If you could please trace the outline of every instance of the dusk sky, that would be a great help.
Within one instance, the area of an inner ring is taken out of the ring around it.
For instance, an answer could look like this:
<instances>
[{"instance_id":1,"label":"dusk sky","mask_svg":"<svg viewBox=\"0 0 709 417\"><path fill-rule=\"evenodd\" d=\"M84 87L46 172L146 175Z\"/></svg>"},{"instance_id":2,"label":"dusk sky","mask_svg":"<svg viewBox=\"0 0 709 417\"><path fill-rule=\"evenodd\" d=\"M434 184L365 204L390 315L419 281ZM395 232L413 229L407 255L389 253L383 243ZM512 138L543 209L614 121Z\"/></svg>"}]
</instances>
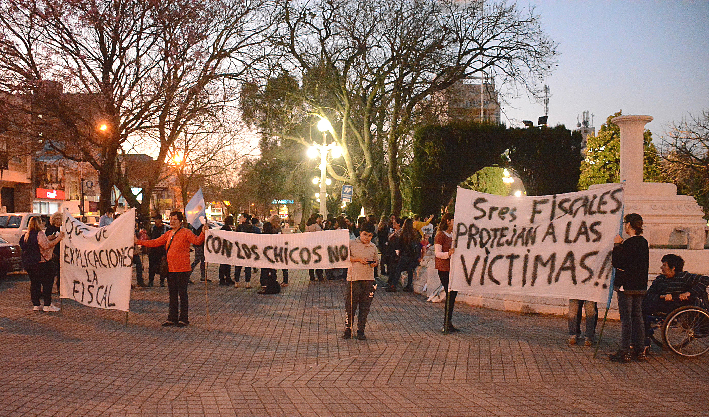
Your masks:
<instances>
[{"instance_id":1,"label":"dusk sky","mask_svg":"<svg viewBox=\"0 0 709 417\"><path fill-rule=\"evenodd\" d=\"M546 32L558 45L558 66L546 83L550 88L549 125L565 124L567 128L574 128L581 113L586 110L595 115L593 121L597 131L608 116L622 109L623 114L646 114L654 117L654 121L647 125L656 141L665 134L671 124L709 109L709 1L630 1L600 1L522 0L517 4L521 7L534 6ZM537 121L537 117L544 114L544 106L525 96L511 101L503 107L502 120L509 125L520 126L523 119Z\"/></svg>"}]
</instances>

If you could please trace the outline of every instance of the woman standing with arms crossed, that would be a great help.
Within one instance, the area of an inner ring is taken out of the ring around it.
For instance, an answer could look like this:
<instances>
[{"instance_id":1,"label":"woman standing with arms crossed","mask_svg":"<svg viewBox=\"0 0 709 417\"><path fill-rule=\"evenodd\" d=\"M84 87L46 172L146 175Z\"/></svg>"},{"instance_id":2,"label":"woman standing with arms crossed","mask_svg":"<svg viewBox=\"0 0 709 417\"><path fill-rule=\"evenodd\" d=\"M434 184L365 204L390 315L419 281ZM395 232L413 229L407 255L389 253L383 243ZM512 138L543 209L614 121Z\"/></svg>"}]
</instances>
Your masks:
<instances>
[{"instance_id":1,"label":"woman standing with arms crossed","mask_svg":"<svg viewBox=\"0 0 709 417\"><path fill-rule=\"evenodd\" d=\"M457 291L449 291L450 258L454 254L455 250L452 246L453 242L452 238L453 224L453 214L445 213L440 222L438 231L434 239L435 257L435 267L438 271L438 275L446 293L444 324L442 331L443 334L447 334L460 331L452 325L452 315Z\"/></svg>"},{"instance_id":2,"label":"woman standing with arms crossed","mask_svg":"<svg viewBox=\"0 0 709 417\"><path fill-rule=\"evenodd\" d=\"M22 250L22 257L23 265L29 276L30 280L30 285L31 299L34 311L56 312L61 309L51 304L52 289L54 282L54 278L52 262L52 254L54 246L59 243L65 235L63 231L52 236L50 241L41 229L38 217L31 217L28 224L28 230L21 237L19 243ZM43 296L44 308L40 304L40 296Z\"/></svg>"},{"instance_id":3,"label":"woman standing with arms crossed","mask_svg":"<svg viewBox=\"0 0 709 417\"><path fill-rule=\"evenodd\" d=\"M189 324L188 313L188 295L187 290L189 277L191 273L190 258L190 245L200 245L205 241L206 219L200 218L203 225L201 234L197 236L189 230L183 227L184 215L181 211L172 211L170 215L170 224L171 230L156 239L150 240L140 240L136 238L135 243L147 247L154 247L165 246L167 250L168 274L167 278L169 294L169 313L167 321L161 325L166 326L172 326L183 327Z\"/></svg>"},{"instance_id":4,"label":"woman standing with arms crossed","mask_svg":"<svg viewBox=\"0 0 709 417\"><path fill-rule=\"evenodd\" d=\"M624 240L621 235L615 236L612 258L612 264L616 269L614 288L618 295L618 306L621 322L621 345L619 350L610 356L611 361L626 363L631 360L631 344L634 349L634 355L637 360L645 360L646 356L643 350L644 346L644 329L642 311L642 302L647 289L649 262L649 246L647 240L641 235L643 231L643 219L639 214L631 213L624 217L624 232L630 237Z\"/></svg>"}]
</instances>

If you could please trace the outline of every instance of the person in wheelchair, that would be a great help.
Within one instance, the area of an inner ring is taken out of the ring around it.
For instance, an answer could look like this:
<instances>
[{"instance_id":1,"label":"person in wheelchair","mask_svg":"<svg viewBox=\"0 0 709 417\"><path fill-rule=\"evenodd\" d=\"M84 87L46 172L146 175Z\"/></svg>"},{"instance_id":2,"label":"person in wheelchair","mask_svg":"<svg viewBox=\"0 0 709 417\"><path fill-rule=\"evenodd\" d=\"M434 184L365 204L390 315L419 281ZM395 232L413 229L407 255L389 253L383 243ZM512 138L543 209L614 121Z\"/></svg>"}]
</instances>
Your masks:
<instances>
[{"instance_id":1,"label":"person in wheelchair","mask_svg":"<svg viewBox=\"0 0 709 417\"><path fill-rule=\"evenodd\" d=\"M705 308L709 307L707 288L709 284L709 277L701 275L689 273L683 270L685 261L679 256L674 254L667 254L662 257L661 273L653 282L647 292L642 304L645 327L645 347L642 353L647 355L651 342L652 330L651 325L657 317L666 315L678 308L687 305L697 305Z\"/></svg>"}]
</instances>

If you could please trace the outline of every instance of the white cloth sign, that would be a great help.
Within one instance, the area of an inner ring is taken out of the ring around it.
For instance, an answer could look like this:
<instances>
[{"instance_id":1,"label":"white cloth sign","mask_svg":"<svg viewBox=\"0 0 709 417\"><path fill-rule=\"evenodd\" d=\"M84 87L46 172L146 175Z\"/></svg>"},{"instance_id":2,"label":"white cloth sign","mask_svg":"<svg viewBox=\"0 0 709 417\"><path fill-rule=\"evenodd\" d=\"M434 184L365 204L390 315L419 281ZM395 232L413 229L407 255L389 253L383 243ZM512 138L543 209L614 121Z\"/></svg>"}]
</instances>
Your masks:
<instances>
[{"instance_id":1,"label":"white cloth sign","mask_svg":"<svg viewBox=\"0 0 709 417\"><path fill-rule=\"evenodd\" d=\"M205 243L205 260L210 263L228 264L262 268L285 269L321 269L344 268L349 266L349 230L335 230L315 232L286 234L255 234L211 229L207 231Z\"/></svg>"},{"instance_id":2,"label":"white cloth sign","mask_svg":"<svg viewBox=\"0 0 709 417\"><path fill-rule=\"evenodd\" d=\"M102 228L91 227L72 217L65 208L62 229L66 234L61 244L60 260L61 276L61 298L67 298L87 306L106 309L128 311L129 307L134 247L135 209L131 209L121 215L109 225Z\"/></svg>"},{"instance_id":3,"label":"white cloth sign","mask_svg":"<svg viewBox=\"0 0 709 417\"><path fill-rule=\"evenodd\" d=\"M470 294L510 294L580 299L606 302L612 269L611 258L614 237L618 234L623 209L623 190L621 184L610 184L590 191L546 196L504 197L458 188L456 200L453 236L454 255L451 260L451 289Z\"/></svg>"}]
</instances>

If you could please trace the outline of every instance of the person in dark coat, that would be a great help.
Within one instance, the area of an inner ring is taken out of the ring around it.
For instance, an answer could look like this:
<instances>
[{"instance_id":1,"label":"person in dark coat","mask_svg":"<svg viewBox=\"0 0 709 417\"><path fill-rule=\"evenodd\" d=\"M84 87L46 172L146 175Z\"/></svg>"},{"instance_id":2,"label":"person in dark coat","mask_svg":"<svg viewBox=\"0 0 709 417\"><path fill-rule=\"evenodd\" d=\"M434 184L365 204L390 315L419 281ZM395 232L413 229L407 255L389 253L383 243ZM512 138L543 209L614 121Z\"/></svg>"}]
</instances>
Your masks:
<instances>
[{"instance_id":1,"label":"person in dark coat","mask_svg":"<svg viewBox=\"0 0 709 417\"><path fill-rule=\"evenodd\" d=\"M225 286L234 284L234 282L231 278L231 271L232 269L230 264L220 264L219 271L219 285ZM219 230L232 231L234 222L233 216L229 215L224 219L224 226Z\"/></svg>"},{"instance_id":2,"label":"person in dark coat","mask_svg":"<svg viewBox=\"0 0 709 417\"><path fill-rule=\"evenodd\" d=\"M280 293L281 287L277 280L276 270L272 268L261 268L260 282L261 286L261 290L258 291L258 294L276 294ZM264 222L262 234L277 234L276 230L270 222Z\"/></svg>"},{"instance_id":3,"label":"person in dark coat","mask_svg":"<svg viewBox=\"0 0 709 417\"><path fill-rule=\"evenodd\" d=\"M148 248L148 259L149 263L148 280L148 286L152 287L154 283L154 278L156 274L160 274L160 266L162 258L167 254L164 246L160 246L158 247L154 247ZM158 214L153 217L154 223L149 235L149 239L156 239L160 237L168 231L169 227L163 223L161 215ZM164 287L166 276L160 275L160 286Z\"/></svg>"},{"instance_id":4,"label":"person in dark coat","mask_svg":"<svg viewBox=\"0 0 709 417\"><path fill-rule=\"evenodd\" d=\"M646 239L641 235L643 231L643 219L639 214L632 213L624 216L624 232L629 236L626 240L619 235L615 237L611 263L616 270L614 289L618 295L618 306L621 322L621 347L615 354L609 355L612 361L625 363L630 361L634 355L637 360L646 360L646 353L643 348L644 344L644 328L642 310L642 302L647 289L649 264L649 245Z\"/></svg>"}]
</instances>

